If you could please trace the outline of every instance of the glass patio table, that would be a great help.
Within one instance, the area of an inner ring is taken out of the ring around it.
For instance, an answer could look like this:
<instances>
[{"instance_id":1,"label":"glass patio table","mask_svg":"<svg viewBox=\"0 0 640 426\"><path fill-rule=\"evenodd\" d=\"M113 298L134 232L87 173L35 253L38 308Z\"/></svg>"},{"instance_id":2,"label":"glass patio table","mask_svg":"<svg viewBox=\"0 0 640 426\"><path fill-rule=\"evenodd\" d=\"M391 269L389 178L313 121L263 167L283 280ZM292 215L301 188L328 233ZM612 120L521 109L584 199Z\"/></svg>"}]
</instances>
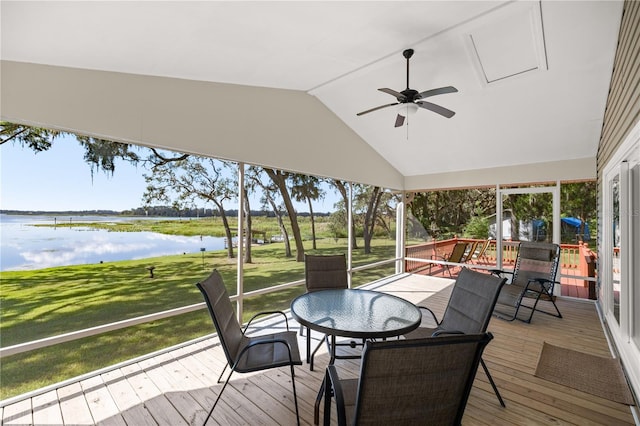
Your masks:
<instances>
[{"instance_id":1,"label":"glass patio table","mask_svg":"<svg viewBox=\"0 0 640 426\"><path fill-rule=\"evenodd\" d=\"M329 363L333 364L336 358L336 336L364 339L375 339L399 336L415 329L421 324L421 313L418 307L406 300L392 295L369 290L351 289L337 289L333 290L324 290L306 293L294 299L291 304L291 314L301 324L311 329L326 334L330 339L330 358ZM315 404L314 421L318 425L319 405L325 385L324 381Z\"/></svg>"}]
</instances>

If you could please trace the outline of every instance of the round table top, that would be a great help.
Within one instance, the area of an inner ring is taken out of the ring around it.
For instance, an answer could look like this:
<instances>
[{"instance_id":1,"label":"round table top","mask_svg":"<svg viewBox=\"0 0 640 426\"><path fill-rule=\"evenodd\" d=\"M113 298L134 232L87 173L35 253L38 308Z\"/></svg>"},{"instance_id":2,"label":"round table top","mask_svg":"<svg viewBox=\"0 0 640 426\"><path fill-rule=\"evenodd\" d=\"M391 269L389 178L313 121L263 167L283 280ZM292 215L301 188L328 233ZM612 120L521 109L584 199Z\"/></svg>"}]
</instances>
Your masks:
<instances>
[{"instance_id":1,"label":"round table top","mask_svg":"<svg viewBox=\"0 0 640 426\"><path fill-rule=\"evenodd\" d=\"M303 325L317 331L336 336L362 338L381 338L401 335L413 330L420 325L421 315L420 309L407 300L391 295L370 290L350 289L338 289L336 290L324 290L306 293L293 300L291 304L291 311L294 318Z\"/></svg>"}]
</instances>

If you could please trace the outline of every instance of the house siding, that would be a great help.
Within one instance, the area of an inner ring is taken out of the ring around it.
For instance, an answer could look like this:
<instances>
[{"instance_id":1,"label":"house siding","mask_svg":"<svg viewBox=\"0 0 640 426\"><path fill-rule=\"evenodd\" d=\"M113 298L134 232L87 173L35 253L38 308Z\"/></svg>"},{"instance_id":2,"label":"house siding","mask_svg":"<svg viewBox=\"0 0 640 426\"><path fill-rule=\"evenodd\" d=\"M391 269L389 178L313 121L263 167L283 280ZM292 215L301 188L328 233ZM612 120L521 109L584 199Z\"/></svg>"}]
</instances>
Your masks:
<instances>
[{"instance_id":1,"label":"house siding","mask_svg":"<svg viewBox=\"0 0 640 426\"><path fill-rule=\"evenodd\" d=\"M600 246L599 238L602 233L602 197L603 189L602 172L613 155L640 119L640 2L628 0L624 4L616 52L609 93L607 100L601 136L596 161L598 189L598 246Z\"/></svg>"},{"instance_id":2,"label":"house siding","mask_svg":"<svg viewBox=\"0 0 640 426\"><path fill-rule=\"evenodd\" d=\"M626 1L624 7L609 94L607 101L602 132L598 152L597 166L599 174L617 149L622 143L631 130L640 119L640 2L634 1Z\"/></svg>"}]
</instances>

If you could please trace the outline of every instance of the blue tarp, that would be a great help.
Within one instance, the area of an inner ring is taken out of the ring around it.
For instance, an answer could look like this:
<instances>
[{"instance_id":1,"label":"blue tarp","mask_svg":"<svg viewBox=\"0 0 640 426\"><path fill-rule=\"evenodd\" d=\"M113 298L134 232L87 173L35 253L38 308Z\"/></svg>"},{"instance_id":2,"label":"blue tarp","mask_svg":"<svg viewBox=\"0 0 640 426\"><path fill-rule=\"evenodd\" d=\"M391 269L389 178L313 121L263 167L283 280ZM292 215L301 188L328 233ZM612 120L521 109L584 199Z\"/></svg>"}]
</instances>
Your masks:
<instances>
[{"instance_id":1,"label":"blue tarp","mask_svg":"<svg viewBox=\"0 0 640 426\"><path fill-rule=\"evenodd\" d=\"M581 219L576 218L572 217L561 218L562 223L567 225L575 229L575 233L578 234L583 223ZM583 241L590 241L590 232L588 224L585 221L584 226Z\"/></svg>"}]
</instances>

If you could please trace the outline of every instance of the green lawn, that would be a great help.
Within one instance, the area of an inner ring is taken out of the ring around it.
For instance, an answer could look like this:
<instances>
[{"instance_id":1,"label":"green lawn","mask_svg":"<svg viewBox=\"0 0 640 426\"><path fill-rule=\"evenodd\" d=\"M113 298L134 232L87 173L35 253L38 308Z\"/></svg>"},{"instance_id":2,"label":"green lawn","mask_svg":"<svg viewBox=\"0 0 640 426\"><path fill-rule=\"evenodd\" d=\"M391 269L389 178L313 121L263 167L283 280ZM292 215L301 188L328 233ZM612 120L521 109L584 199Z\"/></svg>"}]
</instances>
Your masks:
<instances>
[{"instance_id":1,"label":"green lawn","mask_svg":"<svg viewBox=\"0 0 640 426\"><path fill-rule=\"evenodd\" d=\"M201 302L202 298L194 284L206 276L213 267L222 273L231 295L236 293L236 259L227 259L225 250L205 253L205 267L200 252L159 258L0 273L2 300L2 316L0 324L0 338L2 347ZM4 358L0 363L1 399L6 398L214 332L213 326L206 310L196 312ZM284 256L283 243L252 246L253 263L245 266L244 278L245 292L264 287L298 280L304 278L304 264ZM244 320L255 312L273 309L287 309L292 299L305 290L301 286L244 300ZM364 255L361 248L353 252L354 266L393 258L395 240L374 238L372 254ZM304 241L308 253L346 253L346 240L324 239L318 241L318 250L311 250L311 241ZM355 286L393 273L393 264L353 275ZM154 278L149 277L148 265L155 265Z\"/></svg>"}]
</instances>

